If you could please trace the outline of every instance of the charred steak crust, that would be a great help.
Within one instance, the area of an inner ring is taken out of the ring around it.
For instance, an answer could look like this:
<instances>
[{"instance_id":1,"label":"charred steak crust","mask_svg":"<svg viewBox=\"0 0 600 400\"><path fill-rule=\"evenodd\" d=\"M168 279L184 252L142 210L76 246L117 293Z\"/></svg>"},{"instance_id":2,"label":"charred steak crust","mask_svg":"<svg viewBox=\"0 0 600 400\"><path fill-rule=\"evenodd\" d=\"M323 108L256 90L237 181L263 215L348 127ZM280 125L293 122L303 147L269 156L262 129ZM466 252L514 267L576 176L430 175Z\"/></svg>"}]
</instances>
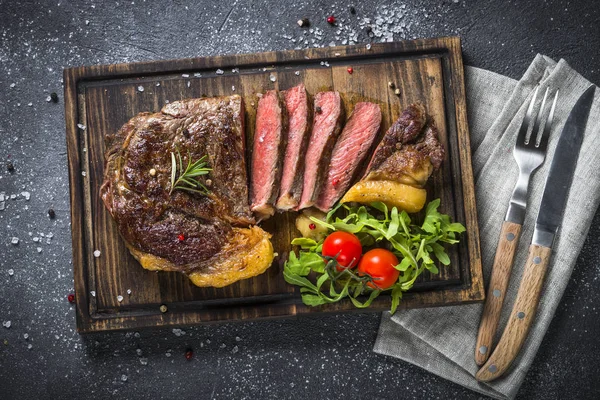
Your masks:
<instances>
[{"instance_id":1,"label":"charred steak crust","mask_svg":"<svg viewBox=\"0 0 600 400\"><path fill-rule=\"evenodd\" d=\"M251 209L261 220L272 216L275 211L274 205L277 199L282 172L284 153L286 146L288 119L283 94L275 90L269 90L259 100L256 119L256 127L253 145L251 176L251 192L252 200Z\"/></svg>"},{"instance_id":2,"label":"charred steak crust","mask_svg":"<svg viewBox=\"0 0 600 400\"><path fill-rule=\"evenodd\" d=\"M373 169L377 169L392 153L400 148L402 144L410 142L420 134L426 122L426 109L420 104L411 104L404 110L398 120L392 124L377 147L372 157L366 172L368 173Z\"/></svg>"},{"instance_id":3,"label":"charred steak crust","mask_svg":"<svg viewBox=\"0 0 600 400\"><path fill-rule=\"evenodd\" d=\"M439 134L432 118L426 115L424 107L419 104L414 104L407 107L398 120L390 128L378 146L369 165L364 180L389 180L417 187L423 187L426 183L433 171L439 169L445 157L445 151L438 138Z\"/></svg>"},{"instance_id":4,"label":"charred steak crust","mask_svg":"<svg viewBox=\"0 0 600 400\"><path fill-rule=\"evenodd\" d=\"M224 249L248 251L268 234L255 231L252 240L238 238L240 232L249 230L235 227L247 226L254 221L248 205L248 196L244 141L244 109L242 97L234 96L184 100L167 104L159 113L142 113L131 119L115 135L107 135L106 165L103 184L100 191L103 202L115 221L129 249L145 268L177 271L211 275L211 266L222 254ZM185 166L190 158L194 161L206 155L212 171L202 181L211 191L206 196L175 189L170 195L171 152L181 154Z\"/></svg>"}]
</instances>

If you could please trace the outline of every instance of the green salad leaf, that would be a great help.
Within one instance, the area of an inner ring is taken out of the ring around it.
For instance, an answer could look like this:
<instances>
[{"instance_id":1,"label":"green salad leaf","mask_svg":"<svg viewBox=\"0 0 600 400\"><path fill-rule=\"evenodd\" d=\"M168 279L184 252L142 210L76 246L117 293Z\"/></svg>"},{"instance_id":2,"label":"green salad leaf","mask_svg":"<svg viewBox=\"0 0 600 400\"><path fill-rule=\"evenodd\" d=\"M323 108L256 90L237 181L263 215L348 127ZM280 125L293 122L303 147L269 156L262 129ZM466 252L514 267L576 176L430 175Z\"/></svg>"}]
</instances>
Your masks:
<instances>
[{"instance_id":1,"label":"green salad leaf","mask_svg":"<svg viewBox=\"0 0 600 400\"><path fill-rule=\"evenodd\" d=\"M395 206L391 210L383 203L373 203L369 206L361 205L352 207L345 204L339 204L327 214L324 221L311 216L313 222L327 228L329 233L336 231L344 231L356 235L365 249L381 247L389 249L401 260L395 268L401 271L398 280L391 288L384 290L375 289L369 283L374 281L370 276L360 276L350 268L339 269L336 258L321 255L323 240L318 242L310 238L295 238L291 244L299 247L298 253L291 252L284 266L284 278L288 283L299 286L303 303L310 306L333 303L348 297L356 308L367 308L381 292L389 292L391 299L391 313L395 312L400 303L403 293L411 289L418 276L426 270L434 274L439 273L439 267L450 265L451 261L446 248L459 242L459 235L465 231L465 227L460 223L452 222L449 216L438 211L440 200L436 199L427 204L422 224L415 224L406 211L399 211Z\"/></svg>"}]
</instances>

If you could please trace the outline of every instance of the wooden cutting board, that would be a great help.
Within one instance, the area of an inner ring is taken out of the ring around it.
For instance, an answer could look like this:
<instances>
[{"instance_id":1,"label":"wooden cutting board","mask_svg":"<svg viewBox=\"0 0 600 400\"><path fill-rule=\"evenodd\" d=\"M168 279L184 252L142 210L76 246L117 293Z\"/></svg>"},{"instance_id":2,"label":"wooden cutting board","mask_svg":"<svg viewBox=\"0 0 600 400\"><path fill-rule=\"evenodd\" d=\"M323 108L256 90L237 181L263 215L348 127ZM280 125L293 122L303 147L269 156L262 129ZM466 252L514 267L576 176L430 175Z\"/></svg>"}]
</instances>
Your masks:
<instances>
[{"instance_id":1,"label":"wooden cutting board","mask_svg":"<svg viewBox=\"0 0 600 400\"><path fill-rule=\"evenodd\" d=\"M65 69L65 107L70 185L74 275L77 309L77 328L80 333L157 326L187 325L205 322L284 317L313 312L341 312L355 309L349 301L315 308L306 307L301 302L298 290L284 281L282 274L283 258L291 250L289 242L298 234L294 228L295 212L280 214L261 225L272 234L275 251L280 255L265 274L220 289L194 287L183 274L145 271L128 252L99 196L104 166L104 135L115 132L132 117L143 111L159 111L166 102L195 97L240 94L245 99L248 157L250 161L258 93L271 89L287 89L303 81L310 95L326 90L340 91L348 116L357 101L371 101L381 105L383 120L380 137L409 103L421 102L435 119L447 156L442 168L432 176L428 190L430 200L441 197L443 211L468 227L461 243L450 250L452 266L440 269L440 275L424 274L402 301L403 308L438 306L482 301L484 297L464 87L463 68L459 38L439 38L379 44L198 58L128 64L91 66ZM389 296L380 296L369 309L376 311L389 309ZM401 94L396 95L387 82L394 82ZM161 305L166 306L167 312L160 312Z\"/></svg>"}]
</instances>

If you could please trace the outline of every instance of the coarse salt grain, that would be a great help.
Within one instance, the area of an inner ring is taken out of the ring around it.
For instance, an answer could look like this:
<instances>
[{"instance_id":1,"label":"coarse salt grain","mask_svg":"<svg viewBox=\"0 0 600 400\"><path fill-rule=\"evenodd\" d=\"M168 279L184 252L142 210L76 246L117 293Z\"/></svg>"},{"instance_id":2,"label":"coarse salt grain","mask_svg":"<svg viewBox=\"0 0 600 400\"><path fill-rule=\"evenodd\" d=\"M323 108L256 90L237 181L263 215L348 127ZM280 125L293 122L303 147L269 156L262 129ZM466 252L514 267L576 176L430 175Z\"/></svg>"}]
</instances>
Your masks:
<instances>
[{"instance_id":1,"label":"coarse salt grain","mask_svg":"<svg viewBox=\"0 0 600 400\"><path fill-rule=\"evenodd\" d=\"M269 78L271 82L275 82L277 78L276 77L274 74L270 74L270 77Z\"/></svg>"},{"instance_id":2,"label":"coarse salt grain","mask_svg":"<svg viewBox=\"0 0 600 400\"><path fill-rule=\"evenodd\" d=\"M94 257L98 258L99 256L100 258L101 252L99 250L95 250L93 253Z\"/></svg>"},{"instance_id":3,"label":"coarse salt grain","mask_svg":"<svg viewBox=\"0 0 600 400\"><path fill-rule=\"evenodd\" d=\"M37 252L40 253L42 252L42 248L41 247L37 247Z\"/></svg>"},{"instance_id":4,"label":"coarse salt grain","mask_svg":"<svg viewBox=\"0 0 600 400\"><path fill-rule=\"evenodd\" d=\"M140 85L141 86L138 86L137 90L140 92L144 92L144 87Z\"/></svg>"},{"instance_id":5,"label":"coarse salt grain","mask_svg":"<svg viewBox=\"0 0 600 400\"><path fill-rule=\"evenodd\" d=\"M127 294L129 295L133 294L132 293L131 289L127 289Z\"/></svg>"},{"instance_id":6,"label":"coarse salt grain","mask_svg":"<svg viewBox=\"0 0 600 400\"><path fill-rule=\"evenodd\" d=\"M82 130L85 130L86 129L86 125L80 123L76 125L78 126L77 127Z\"/></svg>"},{"instance_id":7,"label":"coarse salt grain","mask_svg":"<svg viewBox=\"0 0 600 400\"><path fill-rule=\"evenodd\" d=\"M217 75L221 75L224 74L224 71L220 69L217 69L216 72Z\"/></svg>"},{"instance_id":8,"label":"coarse salt grain","mask_svg":"<svg viewBox=\"0 0 600 400\"><path fill-rule=\"evenodd\" d=\"M295 71L295 75L298 76L300 75L300 71Z\"/></svg>"},{"instance_id":9,"label":"coarse salt grain","mask_svg":"<svg viewBox=\"0 0 600 400\"><path fill-rule=\"evenodd\" d=\"M90 295L93 297L97 296L96 295L96 292L94 291L90 291Z\"/></svg>"},{"instance_id":10,"label":"coarse salt grain","mask_svg":"<svg viewBox=\"0 0 600 400\"><path fill-rule=\"evenodd\" d=\"M14 271L13 269L9 269L8 272L9 276L13 276L14 275Z\"/></svg>"},{"instance_id":11,"label":"coarse salt grain","mask_svg":"<svg viewBox=\"0 0 600 400\"><path fill-rule=\"evenodd\" d=\"M119 303L123 301L123 297L122 295L118 295L117 298L117 299Z\"/></svg>"},{"instance_id":12,"label":"coarse salt grain","mask_svg":"<svg viewBox=\"0 0 600 400\"><path fill-rule=\"evenodd\" d=\"M17 245L19 243L19 239L18 237L14 237L11 239L11 243L14 245Z\"/></svg>"},{"instance_id":13,"label":"coarse salt grain","mask_svg":"<svg viewBox=\"0 0 600 400\"><path fill-rule=\"evenodd\" d=\"M124 382L126 382L128 379L127 375L123 374L121 377L121 380Z\"/></svg>"},{"instance_id":14,"label":"coarse salt grain","mask_svg":"<svg viewBox=\"0 0 600 400\"><path fill-rule=\"evenodd\" d=\"M182 74L182 77L187 78L191 75L188 74Z\"/></svg>"},{"instance_id":15,"label":"coarse salt grain","mask_svg":"<svg viewBox=\"0 0 600 400\"><path fill-rule=\"evenodd\" d=\"M11 322L9 319L8 321L4 321L3 324L4 327L8 329L11 327Z\"/></svg>"}]
</instances>

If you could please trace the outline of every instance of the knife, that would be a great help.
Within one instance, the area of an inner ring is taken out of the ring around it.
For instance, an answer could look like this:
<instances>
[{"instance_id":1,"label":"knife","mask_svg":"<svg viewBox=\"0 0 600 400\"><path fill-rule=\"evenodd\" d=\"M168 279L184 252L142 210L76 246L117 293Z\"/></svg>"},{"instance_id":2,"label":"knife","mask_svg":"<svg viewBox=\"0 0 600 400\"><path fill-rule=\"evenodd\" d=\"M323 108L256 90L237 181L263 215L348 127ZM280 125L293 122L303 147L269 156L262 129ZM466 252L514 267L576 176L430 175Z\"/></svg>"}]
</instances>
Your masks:
<instances>
[{"instance_id":1,"label":"knife","mask_svg":"<svg viewBox=\"0 0 600 400\"><path fill-rule=\"evenodd\" d=\"M568 196L592 103L596 86L592 85L580 96L568 117L559 139L547 178L528 256L514 306L501 338L491 356L476 374L476 380L484 382L491 381L501 376L509 367L518 354L526 338L531 325L534 319L551 253L555 237L561 225Z\"/></svg>"}]
</instances>

